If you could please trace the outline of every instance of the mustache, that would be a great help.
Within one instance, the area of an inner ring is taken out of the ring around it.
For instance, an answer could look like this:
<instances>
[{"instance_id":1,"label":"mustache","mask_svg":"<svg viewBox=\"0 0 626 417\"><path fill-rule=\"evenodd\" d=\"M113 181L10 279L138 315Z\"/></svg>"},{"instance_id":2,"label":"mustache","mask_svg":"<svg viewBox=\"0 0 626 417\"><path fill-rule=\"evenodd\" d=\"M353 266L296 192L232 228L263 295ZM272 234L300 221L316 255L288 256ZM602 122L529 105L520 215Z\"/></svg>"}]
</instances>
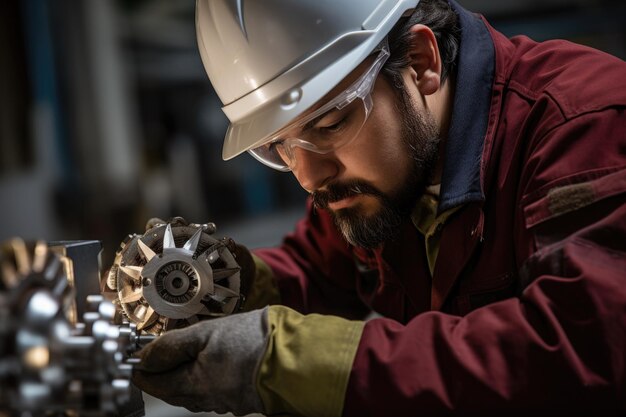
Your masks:
<instances>
[{"instance_id":1,"label":"mustache","mask_svg":"<svg viewBox=\"0 0 626 417\"><path fill-rule=\"evenodd\" d=\"M334 183L328 184L324 190L318 190L311 193L313 203L316 208L324 209L328 208L328 204L337 201L357 195L362 195L367 194L377 196L382 196L382 192L367 182L360 180L354 180L341 183Z\"/></svg>"}]
</instances>

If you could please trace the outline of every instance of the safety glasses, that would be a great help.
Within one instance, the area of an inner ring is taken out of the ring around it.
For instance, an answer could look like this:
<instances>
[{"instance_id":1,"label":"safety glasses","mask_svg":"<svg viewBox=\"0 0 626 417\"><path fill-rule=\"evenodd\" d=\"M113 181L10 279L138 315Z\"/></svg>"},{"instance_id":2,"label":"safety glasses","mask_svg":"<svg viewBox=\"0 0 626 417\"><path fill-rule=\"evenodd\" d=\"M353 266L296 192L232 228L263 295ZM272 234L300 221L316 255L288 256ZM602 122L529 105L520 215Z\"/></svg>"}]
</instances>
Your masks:
<instances>
[{"instance_id":1,"label":"safety glasses","mask_svg":"<svg viewBox=\"0 0 626 417\"><path fill-rule=\"evenodd\" d=\"M296 161L294 149L297 147L320 154L330 153L349 143L356 138L366 121L373 106L371 95L375 82L380 71L390 54L386 39L380 46L379 52L371 66L345 90L333 99L318 109L282 129L273 135L262 145L248 151L251 155L264 164L272 168L282 171L290 171L295 167Z\"/></svg>"}]
</instances>

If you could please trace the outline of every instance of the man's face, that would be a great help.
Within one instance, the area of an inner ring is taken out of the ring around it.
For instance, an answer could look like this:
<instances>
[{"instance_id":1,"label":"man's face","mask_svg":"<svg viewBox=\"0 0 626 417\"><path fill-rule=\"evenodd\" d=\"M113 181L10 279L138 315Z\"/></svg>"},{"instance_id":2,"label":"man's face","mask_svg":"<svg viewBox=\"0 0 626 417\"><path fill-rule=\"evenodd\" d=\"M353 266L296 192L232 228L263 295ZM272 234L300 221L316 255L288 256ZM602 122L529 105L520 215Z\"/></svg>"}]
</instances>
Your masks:
<instances>
[{"instance_id":1,"label":"man's face","mask_svg":"<svg viewBox=\"0 0 626 417\"><path fill-rule=\"evenodd\" d=\"M430 112L418 108L405 91L402 95L393 89L383 76L379 76L372 97L374 105L370 116L355 140L331 153L322 155L297 148L297 164L292 171L302 186L312 194L316 206L329 211L348 242L356 246L374 248L396 235L402 222L410 216L411 210L429 182L438 157L439 129L434 117Z\"/></svg>"}]
</instances>

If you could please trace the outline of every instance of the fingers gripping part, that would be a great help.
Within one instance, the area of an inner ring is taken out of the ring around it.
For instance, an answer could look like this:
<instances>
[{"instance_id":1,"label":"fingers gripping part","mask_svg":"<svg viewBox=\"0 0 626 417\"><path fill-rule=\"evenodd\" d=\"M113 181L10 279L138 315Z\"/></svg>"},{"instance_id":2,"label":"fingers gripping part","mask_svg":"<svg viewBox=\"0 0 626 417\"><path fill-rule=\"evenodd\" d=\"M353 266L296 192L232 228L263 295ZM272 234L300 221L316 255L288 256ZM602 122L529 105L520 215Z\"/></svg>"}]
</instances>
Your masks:
<instances>
[{"instance_id":1,"label":"fingers gripping part","mask_svg":"<svg viewBox=\"0 0 626 417\"><path fill-rule=\"evenodd\" d=\"M201 322L187 328L168 332L156 339L141 352L141 365L137 367L133 379L136 385L143 390L171 404L185 407L193 411L215 411L219 413L231 412L237 415L263 412L264 409L256 388L256 374L268 344L268 308ZM167 381L166 387L163 381Z\"/></svg>"},{"instance_id":2,"label":"fingers gripping part","mask_svg":"<svg viewBox=\"0 0 626 417\"><path fill-rule=\"evenodd\" d=\"M169 371L178 367L182 364L193 361L204 347L198 341L194 334L198 329L193 326L183 329L179 329L167 332L158 338L159 343L150 343L137 354L141 361L137 369L147 372L154 373L160 373Z\"/></svg>"}]
</instances>

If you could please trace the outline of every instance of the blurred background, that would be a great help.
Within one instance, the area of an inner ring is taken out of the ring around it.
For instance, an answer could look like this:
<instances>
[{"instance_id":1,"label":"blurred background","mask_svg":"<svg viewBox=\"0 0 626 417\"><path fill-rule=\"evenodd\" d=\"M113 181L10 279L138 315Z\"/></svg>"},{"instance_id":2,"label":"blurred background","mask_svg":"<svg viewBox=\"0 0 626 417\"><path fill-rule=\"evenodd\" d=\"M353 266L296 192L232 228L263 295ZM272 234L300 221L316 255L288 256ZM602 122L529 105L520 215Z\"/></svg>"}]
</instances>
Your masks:
<instances>
[{"instance_id":1,"label":"blurred background","mask_svg":"<svg viewBox=\"0 0 626 417\"><path fill-rule=\"evenodd\" d=\"M194 0L24 0L3 2L0 17L0 231L0 239L16 236L47 239L99 239L104 246L103 262L108 265L120 241L130 232L142 232L147 218L181 216L192 222L214 221L218 226L218 234L229 235L253 247L277 243L303 211L304 194L290 174L277 173L259 164L246 154L226 163L221 160L221 145L227 122L204 71L197 50L194 25ZM504 2L485 0L461 0L463 6L484 14L494 26L508 35L524 33L537 40L563 37L626 58L626 5L624 1L580 0L511 0Z\"/></svg>"},{"instance_id":2,"label":"blurred background","mask_svg":"<svg viewBox=\"0 0 626 417\"><path fill-rule=\"evenodd\" d=\"M305 195L291 175L269 170L245 154L227 163L221 160L221 145L227 122L202 66L197 49L194 25L194 0L23 0L2 2L0 20L0 240L15 236L53 240L94 239L103 241L103 266L109 266L120 241L129 233L142 232L148 218L182 216L193 223L212 221L218 224L218 235L227 235L251 247L277 244L302 213ZM615 0L460 0L466 8L484 14L496 28L508 35L525 34L537 40L565 38L626 58L626 2ZM148 398L148 416L186 415L184 411L169 408Z\"/></svg>"}]
</instances>

